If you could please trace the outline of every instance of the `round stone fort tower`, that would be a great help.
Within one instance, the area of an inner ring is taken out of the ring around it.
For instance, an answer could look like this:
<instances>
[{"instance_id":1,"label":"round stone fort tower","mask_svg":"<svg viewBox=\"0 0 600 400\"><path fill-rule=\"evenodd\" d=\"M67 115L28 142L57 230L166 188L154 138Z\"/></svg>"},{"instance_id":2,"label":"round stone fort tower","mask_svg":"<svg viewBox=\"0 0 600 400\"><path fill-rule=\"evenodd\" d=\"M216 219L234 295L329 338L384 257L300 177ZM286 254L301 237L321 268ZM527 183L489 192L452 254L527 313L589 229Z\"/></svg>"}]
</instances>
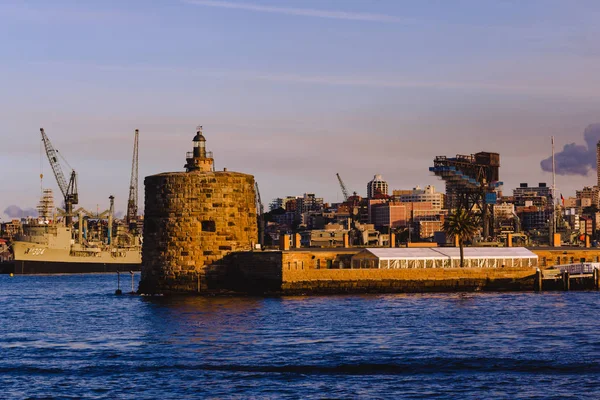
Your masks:
<instances>
[{"instance_id":1,"label":"round stone fort tower","mask_svg":"<svg viewBox=\"0 0 600 400\"><path fill-rule=\"evenodd\" d=\"M163 293L193 293L207 289L205 275L206 267L235 251L250 250L258 240L254 180L252 175L226 171L214 171L214 160L211 152L206 151L206 140L202 132L202 127L198 127L193 143L193 152L186 153L186 172L163 173L145 177L145 212L142 254L142 272L139 291L146 294Z\"/></svg>"}]
</instances>

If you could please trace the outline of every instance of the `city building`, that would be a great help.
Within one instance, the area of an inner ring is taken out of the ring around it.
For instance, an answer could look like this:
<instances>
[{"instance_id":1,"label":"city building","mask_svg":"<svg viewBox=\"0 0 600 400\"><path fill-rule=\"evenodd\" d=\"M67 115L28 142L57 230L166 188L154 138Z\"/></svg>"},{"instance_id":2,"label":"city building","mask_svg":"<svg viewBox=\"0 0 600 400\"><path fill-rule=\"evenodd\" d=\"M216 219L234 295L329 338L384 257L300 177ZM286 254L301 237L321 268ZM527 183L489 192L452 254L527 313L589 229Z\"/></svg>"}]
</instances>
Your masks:
<instances>
[{"instance_id":1,"label":"city building","mask_svg":"<svg viewBox=\"0 0 600 400\"><path fill-rule=\"evenodd\" d=\"M269 210L272 211L281 208L285 210L286 208L286 204L291 201L295 202L296 198L295 196L288 196L284 198L279 198L273 199L269 205Z\"/></svg>"},{"instance_id":2,"label":"city building","mask_svg":"<svg viewBox=\"0 0 600 400\"><path fill-rule=\"evenodd\" d=\"M577 202L580 207L599 206L599 187L597 186L591 187L587 186L580 190L576 190L576 196ZM584 201L585 199L590 201Z\"/></svg>"},{"instance_id":3,"label":"city building","mask_svg":"<svg viewBox=\"0 0 600 400\"><path fill-rule=\"evenodd\" d=\"M532 205L540 207L544 207L552 204L552 188L547 186L546 183L540 182L537 187L529 187L527 183L521 183L519 187L513 190L513 199L515 206L530 206Z\"/></svg>"},{"instance_id":4,"label":"city building","mask_svg":"<svg viewBox=\"0 0 600 400\"><path fill-rule=\"evenodd\" d=\"M378 175L380 174L374 176L373 180L369 181L367 185L367 198L369 199L381 197L387 197L388 193L388 183L382 179L382 175Z\"/></svg>"},{"instance_id":5,"label":"city building","mask_svg":"<svg viewBox=\"0 0 600 400\"><path fill-rule=\"evenodd\" d=\"M323 198L317 198L314 194L310 193L306 193L301 197L296 198L296 211L299 213L305 213L311 211L322 211L324 206Z\"/></svg>"},{"instance_id":6,"label":"city building","mask_svg":"<svg viewBox=\"0 0 600 400\"><path fill-rule=\"evenodd\" d=\"M442 209L444 205L444 193L436 192L435 187L431 185L427 185L423 190L418 186L410 190L393 190L393 198L395 201L411 203L422 202L427 202L432 204L432 208L436 210Z\"/></svg>"}]
</instances>

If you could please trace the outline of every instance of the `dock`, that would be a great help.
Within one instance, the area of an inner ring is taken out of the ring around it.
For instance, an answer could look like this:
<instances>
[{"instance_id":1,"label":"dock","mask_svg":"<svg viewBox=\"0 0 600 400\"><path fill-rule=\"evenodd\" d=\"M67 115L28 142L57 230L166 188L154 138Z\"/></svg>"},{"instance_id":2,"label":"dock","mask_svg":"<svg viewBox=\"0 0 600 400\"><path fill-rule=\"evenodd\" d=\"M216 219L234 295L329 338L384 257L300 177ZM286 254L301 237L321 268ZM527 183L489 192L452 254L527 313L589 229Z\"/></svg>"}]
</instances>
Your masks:
<instances>
[{"instance_id":1,"label":"dock","mask_svg":"<svg viewBox=\"0 0 600 400\"><path fill-rule=\"evenodd\" d=\"M550 268L536 271L536 290L540 291L545 290L562 290L566 291L573 290L600 290L600 262L583 262L581 263L573 263L554 266Z\"/></svg>"}]
</instances>

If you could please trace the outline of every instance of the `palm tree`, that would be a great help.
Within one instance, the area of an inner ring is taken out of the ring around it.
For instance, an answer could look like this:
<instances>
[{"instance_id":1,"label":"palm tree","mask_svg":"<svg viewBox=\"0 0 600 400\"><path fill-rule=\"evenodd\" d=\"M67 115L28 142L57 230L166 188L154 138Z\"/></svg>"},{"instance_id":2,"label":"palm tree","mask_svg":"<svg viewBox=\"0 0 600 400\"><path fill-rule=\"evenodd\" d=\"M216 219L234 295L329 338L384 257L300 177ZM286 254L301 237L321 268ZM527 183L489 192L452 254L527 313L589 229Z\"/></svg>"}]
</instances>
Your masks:
<instances>
[{"instance_id":1,"label":"palm tree","mask_svg":"<svg viewBox=\"0 0 600 400\"><path fill-rule=\"evenodd\" d=\"M473 238L478 231L477 219L473 213L461 207L461 208L456 209L454 213L450 214L444 223L443 230L448 235L457 237L460 250L460 267L464 267L464 261L463 246L465 241Z\"/></svg>"}]
</instances>

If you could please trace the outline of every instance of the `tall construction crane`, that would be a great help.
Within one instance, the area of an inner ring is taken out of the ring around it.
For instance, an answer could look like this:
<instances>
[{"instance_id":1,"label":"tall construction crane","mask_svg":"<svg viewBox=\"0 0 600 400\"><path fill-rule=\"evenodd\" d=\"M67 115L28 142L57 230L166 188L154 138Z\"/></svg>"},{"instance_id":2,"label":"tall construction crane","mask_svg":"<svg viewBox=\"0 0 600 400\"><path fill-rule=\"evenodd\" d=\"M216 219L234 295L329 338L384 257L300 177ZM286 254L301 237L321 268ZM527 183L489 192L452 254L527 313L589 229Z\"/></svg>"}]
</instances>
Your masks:
<instances>
[{"instance_id":1,"label":"tall construction crane","mask_svg":"<svg viewBox=\"0 0 600 400\"><path fill-rule=\"evenodd\" d=\"M336 173L342 192L343 193L344 201L348 201L348 192L339 174L340 173Z\"/></svg>"},{"instance_id":2,"label":"tall construction crane","mask_svg":"<svg viewBox=\"0 0 600 400\"><path fill-rule=\"evenodd\" d=\"M127 211L126 222L130 231L136 231L137 229L138 196L138 154L139 132L137 128L134 135L134 143L132 165Z\"/></svg>"},{"instance_id":3,"label":"tall construction crane","mask_svg":"<svg viewBox=\"0 0 600 400\"><path fill-rule=\"evenodd\" d=\"M255 198L258 217L259 242L262 250L264 244L265 225L264 220L264 208L261 199L258 184L259 183L255 182L255 193L256 197Z\"/></svg>"},{"instance_id":4,"label":"tall construction crane","mask_svg":"<svg viewBox=\"0 0 600 400\"><path fill-rule=\"evenodd\" d=\"M73 205L78 203L77 180L76 172L71 167L71 172L68 184L63 173L62 168L58 159L58 152L53 146L42 127L40 130L46 153L59 187L63 196L65 206L66 226L70 226L72 224L73 212Z\"/></svg>"}]
</instances>

